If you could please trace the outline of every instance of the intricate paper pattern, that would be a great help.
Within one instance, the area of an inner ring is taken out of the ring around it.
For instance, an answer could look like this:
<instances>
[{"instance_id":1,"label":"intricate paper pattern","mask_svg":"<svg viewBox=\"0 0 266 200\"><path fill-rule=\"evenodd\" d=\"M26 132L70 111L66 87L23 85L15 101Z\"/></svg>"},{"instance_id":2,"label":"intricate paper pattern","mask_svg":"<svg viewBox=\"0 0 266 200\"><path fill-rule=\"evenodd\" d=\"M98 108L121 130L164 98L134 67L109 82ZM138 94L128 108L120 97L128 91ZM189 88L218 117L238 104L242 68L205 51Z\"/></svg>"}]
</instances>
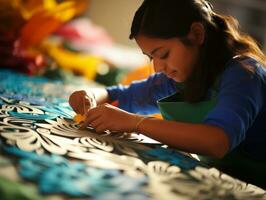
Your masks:
<instances>
[{"instance_id":1,"label":"intricate paper pattern","mask_svg":"<svg viewBox=\"0 0 266 200\"><path fill-rule=\"evenodd\" d=\"M82 197L89 197L93 199L222 199L264 199L265 191L232 178L214 169L210 169L200 166L199 162L174 150L164 148L157 144L147 143L135 134L131 135L124 133L111 133L107 131L97 135L91 127L82 131L78 129L78 125L71 120L74 114L66 102L66 94L64 85L59 82L49 82L43 78L29 78L20 74L15 74L8 71L0 71L0 139L5 143L3 148L5 152L18 158L20 173L22 177L37 184L41 192L47 194L62 193L69 196ZM45 89L47 84L59 87L62 97L58 92L53 96L51 91Z\"/></svg>"}]
</instances>

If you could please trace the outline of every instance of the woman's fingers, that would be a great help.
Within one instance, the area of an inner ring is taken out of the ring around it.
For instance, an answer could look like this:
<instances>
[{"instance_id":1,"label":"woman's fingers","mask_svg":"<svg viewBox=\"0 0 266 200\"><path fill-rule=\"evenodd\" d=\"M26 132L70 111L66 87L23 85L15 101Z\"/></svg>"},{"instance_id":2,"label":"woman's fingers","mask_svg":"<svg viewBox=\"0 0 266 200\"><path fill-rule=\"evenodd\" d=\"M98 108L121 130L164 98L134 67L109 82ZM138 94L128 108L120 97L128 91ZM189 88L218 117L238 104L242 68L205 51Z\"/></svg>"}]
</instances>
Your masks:
<instances>
[{"instance_id":1,"label":"woman's fingers","mask_svg":"<svg viewBox=\"0 0 266 200\"><path fill-rule=\"evenodd\" d=\"M110 130L115 131L113 130L122 131L131 130L135 123L135 117L132 118L132 114L130 114L126 112L111 106L111 105L106 104L102 104L102 105L92 108L87 111L86 116L81 128L85 128L90 125L98 132L101 132L106 130Z\"/></svg>"},{"instance_id":2,"label":"woman's fingers","mask_svg":"<svg viewBox=\"0 0 266 200\"><path fill-rule=\"evenodd\" d=\"M86 116L86 121L90 122L94 120L102 115L101 109L98 108L100 107L94 107L96 108L92 108L87 111Z\"/></svg>"},{"instance_id":3,"label":"woman's fingers","mask_svg":"<svg viewBox=\"0 0 266 200\"><path fill-rule=\"evenodd\" d=\"M81 129L83 129L90 125L92 125L92 123L96 120L101 118L101 114L102 113L98 112L97 106L96 108L93 108L87 111L85 119L81 127Z\"/></svg>"},{"instance_id":4,"label":"woman's fingers","mask_svg":"<svg viewBox=\"0 0 266 200\"><path fill-rule=\"evenodd\" d=\"M89 122L84 122L81 128L83 128L83 129L87 127L89 125L91 125L96 131L97 132L102 132L106 130L107 130L107 128L106 124L101 117L99 117L94 120L88 123Z\"/></svg>"},{"instance_id":5,"label":"woman's fingers","mask_svg":"<svg viewBox=\"0 0 266 200\"><path fill-rule=\"evenodd\" d=\"M99 133L104 131L107 130L107 127L105 122L100 118L97 119L91 123L91 125L95 130L95 131Z\"/></svg>"},{"instance_id":6,"label":"woman's fingers","mask_svg":"<svg viewBox=\"0 0 266 200\"><path fill-rule=\"evenodd\" d=\"M83 106L84 98L86 94L86 92L82 90L80 91L76 91L71 94L69 98L69 103L72 108L76 113L80 114L84 114L84 110Z\"/></svg>"},{"instance_id":7,"label":"woman's fingers","mask_svg":"<svg viewBox=\"0 0 266 200\"><path fill-rule=\"evenodd\" d=\"M106 131L107 129L104 123L100 123L97 127L95 127L96 132L99 133Z\"/></svg>"}]
</instances>

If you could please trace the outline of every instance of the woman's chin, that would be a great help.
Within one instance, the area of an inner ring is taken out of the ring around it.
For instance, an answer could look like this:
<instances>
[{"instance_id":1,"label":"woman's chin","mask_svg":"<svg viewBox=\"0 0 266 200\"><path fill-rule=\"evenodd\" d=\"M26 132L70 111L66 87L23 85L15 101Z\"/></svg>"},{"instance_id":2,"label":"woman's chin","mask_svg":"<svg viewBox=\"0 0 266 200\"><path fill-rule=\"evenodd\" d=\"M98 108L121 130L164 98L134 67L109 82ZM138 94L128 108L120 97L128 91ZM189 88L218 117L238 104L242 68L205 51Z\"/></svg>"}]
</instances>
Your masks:
<instances>
[{"instance_id":1,"label":"woman's chin","mask_svg":"<svg viewBox=\"0 0 266 200\"><path fill-rule=\"evenodd\" d=\"M181 83L185 81L183 78L174 76L170 76L172 77L168 77L176 82Z\"/></svg>"}]
</instances>

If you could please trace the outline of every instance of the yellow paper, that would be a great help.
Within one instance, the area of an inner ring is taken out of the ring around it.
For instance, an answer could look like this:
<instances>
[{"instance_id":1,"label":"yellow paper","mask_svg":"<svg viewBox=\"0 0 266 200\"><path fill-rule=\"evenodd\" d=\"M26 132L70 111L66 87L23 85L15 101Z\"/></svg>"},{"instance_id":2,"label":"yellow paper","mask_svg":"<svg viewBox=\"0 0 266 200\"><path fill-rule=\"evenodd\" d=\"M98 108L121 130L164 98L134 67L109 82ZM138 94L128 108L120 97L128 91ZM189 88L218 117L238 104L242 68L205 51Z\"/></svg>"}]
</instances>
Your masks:
<instances>
[{"instance_id":1,"label":"yellow paper","mask_svg":"<svg viewBox=\"0 0 266 200\"><path fill-rule=\"evenodd\" d=\"M79 123L84 122L85 118L85 115L78 114L74 116L73 120L77 123Z\"/></svg>"}]
</instances>

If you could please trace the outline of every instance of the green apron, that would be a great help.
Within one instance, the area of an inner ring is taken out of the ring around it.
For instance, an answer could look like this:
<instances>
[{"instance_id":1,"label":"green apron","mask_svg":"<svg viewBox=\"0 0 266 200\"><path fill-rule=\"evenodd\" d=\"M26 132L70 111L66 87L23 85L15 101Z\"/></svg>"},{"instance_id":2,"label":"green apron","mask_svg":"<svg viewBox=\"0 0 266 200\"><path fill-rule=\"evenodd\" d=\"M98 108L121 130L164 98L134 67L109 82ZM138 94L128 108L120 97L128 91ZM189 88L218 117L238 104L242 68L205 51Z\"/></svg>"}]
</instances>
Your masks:
<instances>
[{"instance_id":1,"label":"green apron","mask_svg":"<svg viewBox=\"0 0 266 200\"><path fill-rule=\"evenodd\" d=\"M217 168L226 173L242 180L248 182L255 184L264 188L266 188L266 161L258 161L251 158L247 156L241 149L241 147L237 147L236 149L229 153L222 159L217 159L205 156L199 156L200 160L204 163ZM183 101L182 95L180 93L176 93L172 95L165 98L161 99L157 102L159 108L164 119L169 120L182 122L193 123L202 123L205 117L210 110L215 107L217 96L217 91L213 89L211 98L208 100L193 104L189 103Z\"/></svg>"}]
</instances>

